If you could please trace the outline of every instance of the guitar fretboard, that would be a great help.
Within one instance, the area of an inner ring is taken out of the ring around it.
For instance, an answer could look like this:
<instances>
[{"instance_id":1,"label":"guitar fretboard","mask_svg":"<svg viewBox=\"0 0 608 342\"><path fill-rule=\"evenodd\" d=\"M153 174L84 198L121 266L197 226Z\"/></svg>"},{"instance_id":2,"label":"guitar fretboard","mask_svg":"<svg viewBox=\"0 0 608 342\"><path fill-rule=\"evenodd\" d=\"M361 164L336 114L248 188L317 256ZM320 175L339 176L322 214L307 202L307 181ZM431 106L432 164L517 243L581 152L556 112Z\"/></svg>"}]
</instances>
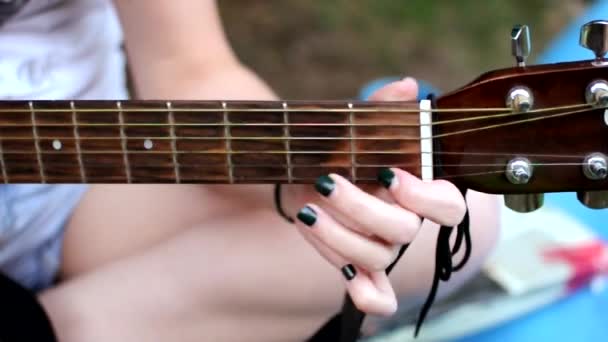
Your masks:
<instances>
[{"instance_id":1,"label":"guitar fretboard","mask_svg":"<svg viewBox=\"0 0 608 342\"><path fill-rule=\"evenodd\" d=\"M272 183L276 182L309 183L321 174L338 173L356 182L373 182L380 167L398 166L418 175L420 171L420 124L417 103L325 102L321 103L288 102L148 101L0 101L0 154L1 182L8 183Z\"/></svg>"}]
</instances>

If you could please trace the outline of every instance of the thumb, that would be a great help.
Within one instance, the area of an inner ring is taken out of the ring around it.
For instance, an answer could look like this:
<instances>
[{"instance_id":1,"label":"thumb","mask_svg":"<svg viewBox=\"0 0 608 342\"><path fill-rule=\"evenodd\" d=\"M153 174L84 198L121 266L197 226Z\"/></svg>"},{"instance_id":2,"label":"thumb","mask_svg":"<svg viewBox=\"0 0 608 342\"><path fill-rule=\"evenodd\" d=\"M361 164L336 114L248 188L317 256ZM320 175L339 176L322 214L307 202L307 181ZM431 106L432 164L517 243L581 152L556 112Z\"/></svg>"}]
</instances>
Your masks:
<instances>
[{"instance_id":1,"label":"thumb","mask_svg":"<svg viewBox=\"0 0 608 342\"><path fill-rule=\"evenodd\" d=\"M369 99L371 101L403 101L416 100L418 93L418 85L415 79L408 77L398 81L394 82L387 85L381 88L371 95Z\"/></svg>"}]
</instances>

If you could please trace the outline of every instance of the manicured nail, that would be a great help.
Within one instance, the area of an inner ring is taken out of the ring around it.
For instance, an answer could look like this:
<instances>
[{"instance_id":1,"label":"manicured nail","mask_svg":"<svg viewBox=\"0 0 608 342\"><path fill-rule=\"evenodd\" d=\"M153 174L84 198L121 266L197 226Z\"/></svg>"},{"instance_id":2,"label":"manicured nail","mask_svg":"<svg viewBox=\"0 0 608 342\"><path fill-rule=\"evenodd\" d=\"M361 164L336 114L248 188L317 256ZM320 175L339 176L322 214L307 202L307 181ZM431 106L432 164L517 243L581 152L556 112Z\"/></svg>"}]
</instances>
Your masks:
<instances>
[{"instance_id":1,"label":"manicured nail","mask_svg":"<svg viewBox=\"0 0 608 342\"><path fill-rule=\"evenodd\" d=\"M388 189L392 184L395 177L395 173L391 170L387 168L383 168L379 173L378 176L378 180L384 187Z\"/></svg>"},{"instance_id":2,"label":"manicured nail","mask_svg":"<svg viewBox=\"0 0 608 342\"><path fill-rule=\"evenodd\" d=\"M317 179L315 185L315 189L321 194L326 197L327 197L332 193L335 188L335 182L329 176L325 175L323 175Z\"/></svg>"},{"instance_id":3,"label":"manicured nail","mask_svg":"<svg viewBox=\"0 0 608 342\"><path fill-rule=\"evenodd\" d=\"M341 269L341 271L345 278L349 281L353 279L356 275L357 274L356 270L352 264L348 264Z\"/></svg>"},{"instance_id":4,"label":"manicured nail","mask_svg":"<svg viewBox=\"0 0 608 342\"><path fill-rule=\"evenodd\" d=\"M314 225L317 220L317 215L315 211L310 207L306 206L299 211L297 215L298 219L305 224L310 227Z\"/></svg>"}]
</instances>

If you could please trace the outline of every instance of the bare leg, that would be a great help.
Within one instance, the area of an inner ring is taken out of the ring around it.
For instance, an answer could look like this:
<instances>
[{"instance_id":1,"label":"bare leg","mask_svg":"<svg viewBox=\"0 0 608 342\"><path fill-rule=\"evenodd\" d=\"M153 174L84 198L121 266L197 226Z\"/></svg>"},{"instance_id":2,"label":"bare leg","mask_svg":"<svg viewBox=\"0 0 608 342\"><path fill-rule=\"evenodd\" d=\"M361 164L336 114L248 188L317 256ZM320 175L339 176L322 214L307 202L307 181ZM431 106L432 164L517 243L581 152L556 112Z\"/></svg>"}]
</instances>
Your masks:
<instances>
[{"instance_id":1,"label":"bare leg","mask_svg":"<svg viewBox=\"0 0 608 342\"><path fill-rule=\"evenodd\" d=\"M71 222L66 239L66 282L41 296L63 341L157 341L242 340L244 335L249 340L271 341L302 340L308 336L340 307L344 286L338 272L321 258L302 238L292 226L285 224L272 210L243 211L235 210L219 214L221 210L206 204L210 194L202 187L169 187L143 186L93 190L87 197ZM417 305L430 284L434 261L431 257L437 230L435 225L429 224L422 230L392 277L404 301L400 305ZM495 212L494 201L475 201L487 206L472 209L474 255L470 266L449 283L452 288L460 283L474 271L492 244L497 230L485 224ZM220 208L228 199L214 193ZM271 198L257 200L271 204ZM249 222L266 222L256 226Z\"/></svg>"}]
</instances>

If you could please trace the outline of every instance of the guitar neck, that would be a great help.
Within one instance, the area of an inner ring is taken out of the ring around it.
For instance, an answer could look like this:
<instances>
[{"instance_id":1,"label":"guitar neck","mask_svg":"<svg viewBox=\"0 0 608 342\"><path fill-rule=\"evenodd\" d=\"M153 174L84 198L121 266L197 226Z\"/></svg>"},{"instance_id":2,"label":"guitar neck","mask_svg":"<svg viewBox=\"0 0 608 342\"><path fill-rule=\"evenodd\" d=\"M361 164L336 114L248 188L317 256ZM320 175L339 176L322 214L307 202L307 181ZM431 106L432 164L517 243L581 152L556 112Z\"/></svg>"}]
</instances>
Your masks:
<instances>
[{"instance_id":1,"label":"guitar neck","mask_svg":"<svg viewBox=\"0 0 608 342\"><path fill-rule=\"evenodd\" d=\"M9 183L297 183L311 183L321 174L338 173L353 181L362 183L374 181L381 167L400 167L420 176L422 172L420 115L418 102L278 102L156 101L0 101L0 182Z\"/></svg>"}]
</instances>

